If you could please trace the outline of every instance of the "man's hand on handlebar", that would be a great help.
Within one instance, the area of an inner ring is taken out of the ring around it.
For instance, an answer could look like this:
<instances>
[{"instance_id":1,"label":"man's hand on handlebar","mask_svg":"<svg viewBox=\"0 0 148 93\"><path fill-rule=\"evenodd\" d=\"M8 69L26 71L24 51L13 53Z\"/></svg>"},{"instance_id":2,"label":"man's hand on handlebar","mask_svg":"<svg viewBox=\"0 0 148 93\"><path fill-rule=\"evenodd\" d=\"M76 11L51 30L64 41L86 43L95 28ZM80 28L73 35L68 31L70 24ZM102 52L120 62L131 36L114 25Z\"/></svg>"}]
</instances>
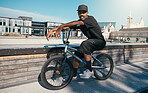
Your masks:
<instances>
[{"instance_id":1,"label":"man's hand on handlebar","mask_svg":"<svg viewBox=\"0 0 148 93\"><path fill-rule=\"evenodd\" d=\"M49 36L51 39L53 34L51 30L47 35L46 38L49 42Z\"/></svg>"},{"instance_id":2,"label":"man's hand on handlebar","mask_svg":"<svg viewBox=\"0 0 148 93\"><path fill-rule=\"evenodd\" d=\"M56 39L60 37L61 36L60 32L62 31L56 31L55 35Z\"/></svg>"},{"instance_id":3,"label":"man's hand on handlebar","mask_svg":"<svg viewBox=\"0 0 148 93\"><path fill-rule=\"evenodd\" d=\"M61 27L60 25L56 31L55 35L56 39L60 37L62 35L60 33L63 28L62 24Z\"/></svg>"},{"instance_id":4,"label":"man's hand on handlebar","mask_svg":"<svg viewBox=\"0 0 148 93\"><path fill-rule=\"evenodd\" d=\"M51 39L53 35L53 31L56 31L54 37L55 35L56 39L60 37L61 35L61 33L60 33L62 29L65 30L70 28L68 27L63 27L62 25L56 28L51 29L48 33L46 37L46 38L49 42L49 36Z\"/></svg>"}]
</instances>

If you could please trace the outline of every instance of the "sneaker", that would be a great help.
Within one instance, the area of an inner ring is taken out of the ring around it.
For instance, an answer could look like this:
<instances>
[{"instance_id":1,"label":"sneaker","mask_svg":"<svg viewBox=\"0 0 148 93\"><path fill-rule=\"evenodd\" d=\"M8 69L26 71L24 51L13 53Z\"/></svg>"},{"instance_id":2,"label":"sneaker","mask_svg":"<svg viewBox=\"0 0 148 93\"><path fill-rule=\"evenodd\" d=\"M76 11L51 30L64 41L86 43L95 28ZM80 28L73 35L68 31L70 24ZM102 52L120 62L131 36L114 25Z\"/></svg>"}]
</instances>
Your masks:
<instances>
[{"instance_id":1,"label":"sneaker","mask_svg":"<svg viewBox=\"0 0 148 93\"><path fill-rule=\"evenodd\" d=\"M76 76L71 79L73 80L77 80L77 76Z\"/></svg>"},{"instance_id":2,"label":"sneaker","mask_svg":"<svg viewBox=\"0 0 148 93\"><path fill-rule=\"evenodd\" d=\"M91 70L86 69L83 73L85 74L80 74L80 78L85 78L86 79L90 78L93 74L94 73L89 71Z\"/></svg>"},{"instance_id":3,"label":"sneaker","mask_svg":"<svg viewBox=\"0 0 148 93\"><path fill-rule=\"evenodd\" d=\"M74 74L72 80L76 80L78 78L77 73L75 76Z\"/></svg>"}]
</instances>

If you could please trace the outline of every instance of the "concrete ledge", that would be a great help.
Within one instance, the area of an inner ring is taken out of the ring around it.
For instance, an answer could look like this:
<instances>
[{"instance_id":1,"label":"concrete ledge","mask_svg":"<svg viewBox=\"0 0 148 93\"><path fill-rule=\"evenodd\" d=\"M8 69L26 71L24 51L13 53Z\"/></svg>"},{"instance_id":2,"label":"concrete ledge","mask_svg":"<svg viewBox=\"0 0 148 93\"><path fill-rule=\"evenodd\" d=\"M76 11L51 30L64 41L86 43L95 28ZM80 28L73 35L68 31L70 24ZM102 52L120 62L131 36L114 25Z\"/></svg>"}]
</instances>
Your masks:
<instances>
[{"instance_id":1,"label":"concrete ledge","mask_svg":"<svg viewBox=\"0 0 148 93\"><path fill-rule=\"evenodd\" d=\"M58 47L53 47L39 48L19 48L15 49L17 48L13 49L14 48L10 49L0 49L0 57L5 56L10 56L19 55L23 55L38 54L43 54L47 53L51 52L49 53L58 52L62 52L64 48L64 46L60 47L62 46L56 46ZM121 49L125 49L138 48L148 48L148 45L109 45L105 47L104 50ZM80 46L76 46L72 45L73 47L77 48Z\"/></svg>"},{"instance_id":2,"label":"concrete ledge","mask_svg":"<svg viewBox=\"0 0 148 93\"><path fill-rule=\"evenodd\" d=\"M31 54L33 55L29 54L31 55L20 55L8 56L4 56L0 57L0 61L5 61L12 60L16 60L30 58L28 59L35 58L39 58L46 57L46 54Z\"/></svg>"},{"instance_id":3,"label":"concrete ledge","mask_svg":"<svg viewBox=\"0 0 148 93\"><path fill-rule=\"evenodd\" d=\"M50 57L54 55L63 53L63 47L48 47L46 48L33 48L15 49L4 49L6 50L1 49L0 52L1 57L0 58L0 88L10 87L11 86L26 83L26 82L37 81L41 70L42 65L46 62L47 58L46 58L47 56ZM106 53L110 55L113 59L114 63L115 66L129 63L142 62L148 61L148 45L108 45L110 46L106 46L103 50L94 52L95 54L100 53ZM78 48L77 46L76 48ZM71 59L72 61L72 58Z\"/></svg>"}]
</instances>

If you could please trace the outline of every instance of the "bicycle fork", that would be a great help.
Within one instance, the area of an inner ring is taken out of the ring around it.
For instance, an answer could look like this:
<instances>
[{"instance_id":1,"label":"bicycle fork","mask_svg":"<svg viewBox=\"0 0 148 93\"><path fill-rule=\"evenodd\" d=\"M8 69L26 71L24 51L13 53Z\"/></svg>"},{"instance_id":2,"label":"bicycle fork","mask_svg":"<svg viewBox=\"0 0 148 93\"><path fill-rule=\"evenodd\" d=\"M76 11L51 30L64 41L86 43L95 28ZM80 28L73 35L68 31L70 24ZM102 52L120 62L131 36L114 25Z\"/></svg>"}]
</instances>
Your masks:
<instances>
[{"instance_id":1,"label":"bicycle fork","mask_svg":"<svg viewBox=\"0 0 148 93\"><path fill-rule=\"evenodd\" d=\"M67 46L68 48L67 44L64 51L64 58L60 64L59 70L56 71L56 72L58 75L62 73L64 70L66 62L67 56L66 54L67 50Z\"/></svg>"}]
</instances>

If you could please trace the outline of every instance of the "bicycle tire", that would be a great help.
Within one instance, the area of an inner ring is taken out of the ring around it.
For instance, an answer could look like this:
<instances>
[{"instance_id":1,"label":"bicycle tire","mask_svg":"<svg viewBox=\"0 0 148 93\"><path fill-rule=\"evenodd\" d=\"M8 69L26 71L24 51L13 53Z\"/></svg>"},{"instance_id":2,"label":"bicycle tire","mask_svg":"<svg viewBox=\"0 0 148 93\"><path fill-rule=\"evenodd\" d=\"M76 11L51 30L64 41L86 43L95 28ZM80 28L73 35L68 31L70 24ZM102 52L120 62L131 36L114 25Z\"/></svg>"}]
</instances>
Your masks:
<instances>
[{"instance_id":1,"label":"bicycle tire","mask_svg":"<svg viewBox=\"0 0 148 93\"><path fill-rule=\"evenodd\" d=\"M41 81L46 88L52 90L56 90L61 89L65 87L71 82L73 75L73 67L71 63L68 59L66 59L65 66L65 67L63 71L59 71L61 70L63 65L60 64L63 63L64 56L58 55L56 56L54 56L48 59L44 64L41 70ZM62 82L60 85L53 85L53 82L57 83ZM64 78L67 76L63 74L65 73L68 73L67 79L66 79ZM46 71L50 71L52 73L50 73ZM48 73L50 75L45 75ZM62 80L60 79L62 78L64 79L63 80ZM59 80L60 80L62 81L57 82ZM52 81L52 85L51 82L48 81ZM65 79L65 80L66 81L63 81L64 80ZM55 64L55 68L54 66ZM58 70L58 74L57 72Z\"/></svg>"},{"instance_id":2,"label":"bicycle tire","mask_svg":"<svg viewBox=\"0 0 148 93\"><path fill-rule=\"evenodd\" d=\"M112 58L107 54L99 54L96 58L102 62L105 66L105 68L103 69L97 68L99 69L93 69L94 73L94 75L97 79L102 80L107 80L105 79L109 78L113 71L114 66ZM101 66L100 62L99 64L95 59L93 62L93 66ZM103 71L103 70L108 73L105 74ZM104 63L107 62L109 63ZM108 71L106 70L109 69Z\"/></svg>"}]
</instances>

